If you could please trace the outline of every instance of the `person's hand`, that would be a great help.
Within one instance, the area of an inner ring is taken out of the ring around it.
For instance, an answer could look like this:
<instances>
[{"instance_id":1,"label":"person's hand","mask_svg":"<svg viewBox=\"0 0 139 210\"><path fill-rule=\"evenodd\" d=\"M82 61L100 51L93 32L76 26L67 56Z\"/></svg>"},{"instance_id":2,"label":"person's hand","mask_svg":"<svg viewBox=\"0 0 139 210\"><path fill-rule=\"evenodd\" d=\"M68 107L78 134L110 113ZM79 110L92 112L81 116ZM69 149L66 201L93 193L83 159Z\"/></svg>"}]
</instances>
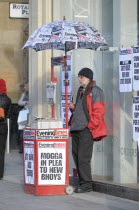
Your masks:
<instances>
[{"instance_id":1,"label":"person's hand","mask_svg":"<svg viewBox=\"0 0 139 210\"><path fill-rule=\"evenodd\" d=\"M70 103L68 105L70 109L74 110L75 106L72 102L68 102Z\"/></svg>"}]
</instances>

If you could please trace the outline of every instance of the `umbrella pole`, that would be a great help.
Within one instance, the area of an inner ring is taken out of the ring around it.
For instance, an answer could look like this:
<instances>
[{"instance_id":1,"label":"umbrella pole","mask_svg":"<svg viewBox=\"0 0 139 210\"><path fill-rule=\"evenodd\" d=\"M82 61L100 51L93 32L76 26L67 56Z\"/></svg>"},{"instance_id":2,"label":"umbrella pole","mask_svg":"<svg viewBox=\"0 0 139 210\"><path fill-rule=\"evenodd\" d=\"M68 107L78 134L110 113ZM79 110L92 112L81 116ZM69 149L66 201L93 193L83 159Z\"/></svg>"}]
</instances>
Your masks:
<instances>
[{"instance_id":1,"label":"umbrella pole","mask_svg":"<svg viewBox=\"0 0 139 210\"><path fill-rule=\"evenodd\" d=\"M53 104L51 105L52 115L52 119L56 118L55 117L55 104ZM54 75L54 67L52 65L51 72L51 82L55 82L53 81Z\"/></svg>"},{"instance_id":2,"label":"umbrella pole","mask_svg":"<svg viewBox=\"0 0 139 210\"><path fill-rule=\"evenodd\" d=\"M54 68L52 58L51 59L51 83L53 83L57 81L57 78L55 78L54 73ZM55 111L55 104L52 104L51 107L51 114L53 120L56 116Z\"/></svg>"},{"instance_id":3,"label":"umbrella pole","mask_svg":"<svg viewBox=\"0 0 139 210\"><path fill-rule=\"evenodd\" d=\"M65 106L66 110L66 127L68 130L68 76L67 61L67 54L65 50L64 62L65 74L65 102L66 108Z\"/></svg>"}]
</instances>

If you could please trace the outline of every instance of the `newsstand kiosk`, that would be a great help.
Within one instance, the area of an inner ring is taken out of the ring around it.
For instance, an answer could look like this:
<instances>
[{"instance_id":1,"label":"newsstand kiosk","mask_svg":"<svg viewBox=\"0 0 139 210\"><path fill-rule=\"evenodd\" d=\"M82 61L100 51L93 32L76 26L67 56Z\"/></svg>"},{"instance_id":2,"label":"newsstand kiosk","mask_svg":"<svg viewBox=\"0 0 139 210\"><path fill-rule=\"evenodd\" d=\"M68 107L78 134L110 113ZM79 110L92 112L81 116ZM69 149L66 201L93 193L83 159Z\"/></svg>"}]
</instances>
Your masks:
<instances>
[{"instance_id":1,"label":"newsstand kiosk","mask_svg":"<svg viewBox=\"0 0 139 210\"><path fill-rule=\"evenodd\" d=\"M51 195L66 194L70 194L73 192L73 188L69 184L69 168L68 145L68 129L63 129L57 128L59 129L24 129L24 138L23 142L24 152L24 189L25 193L36 195Z\"/></svg>"},{"instance_id":2,"label":"newsstand kiosk","mask_svg":"<svg viewBox=\"0 0 139 210\"><path fill-rule=\"evenodd\" d=\"M66 124L66 128L62 128L62 127L58 121L53 120L56 119L55 114L55 95L56 85L55 83L57 80L54 75L54 62L52 62L51 75L51 82L47 86L47 103L51 105L52 111L52 117L54 124L51 122L44 122L45 126L40 127L34 126L29 129L24 129L23 136L23 143L24 165L24 192L35 195L46 195L71 194L73 191L73 187L69 185L69 167L68 134L68 87L69 85L68 66L66 65L68 57L64 56L63 58L56 58L58 65L62 63L64 66L64 76L63 81L65 92L65 108ZM43 124L41 121L40 124Z\"/></svg>"}]
</instances>

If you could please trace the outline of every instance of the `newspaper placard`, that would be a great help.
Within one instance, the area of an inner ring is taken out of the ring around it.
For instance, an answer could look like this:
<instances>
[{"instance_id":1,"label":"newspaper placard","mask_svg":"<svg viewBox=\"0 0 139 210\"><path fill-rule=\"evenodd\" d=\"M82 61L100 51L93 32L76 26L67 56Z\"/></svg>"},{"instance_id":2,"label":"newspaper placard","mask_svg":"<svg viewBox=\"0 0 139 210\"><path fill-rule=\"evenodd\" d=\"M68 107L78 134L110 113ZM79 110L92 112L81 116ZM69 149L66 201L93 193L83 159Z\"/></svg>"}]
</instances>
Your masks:
<instances>
[{"instance_id":1,"label":"newspaper placard","mask_svg":"<svg viewBox=\"0 0 139 210\"><path fill-rule=\"evenodd\" d=\"M131 92L132 90L132 48L122 48L120 49L119 62L119 86L120 92Z\"/></svg>"},{"instance_id":2,"label":"newspaper placard","mask_svg":"<svg viewBox=\"0 0 139 210\"><path fill-rule=\"evenodd\" d=\"M133 97L133 140L135 141L139 141L139 97Z\"/></svg>"},{"instance_id":3,"label":"newspaper placard","mask_svg":"<svg viewBox=\"0 0 139 210\"><path fill-rule=\"evenodd\" d=\"M56 103L56 83L47 83L46 86L46 96L47 102L45 103L52 105Z\"/></svg>"},{"instance_id":4,"label":"newspaper placard","mask_svg":"<svg viewBox=\"0 0 139 210\"><path fill-rule=\"evenodd\" d=\"M71 65L67 65L66 69L67 67L68 77L68 93L71 93L72 87L71 71ZM65 93L65 68L66 67L62 66L62 75L61 73L62 79L61 78L62 82L61 80L62 89L62 93ZM70 61L67 62L70 64Z\"/></svg>"},{"instance_id":5,"label":"newspaper placard","mask_svg":"<svg viewBox=\"0 0 139 210\"><path fill-rule=\"evenodd\" d=\"M23 130L23 138L26 139L35 140L35 130L34 130L27 129Z\"/></svg>"},{"instance_id":6,"label":"newspaper placard","mask_svg":"<svg viewBox=\"0 0 139 210\"><path fill-rule=\"evenodd\" d=\"M42 142L38 142L38 185L64 185L66 180L66 142L48 142L40 141Z\"/></svg>"},{"instance_id":7,"label":"newspaper placard","mask_svg":"<svg viewBox=\"0 0 139 210\"><path fill-rule=\"evenodd\" d=\"M51 62L52 66L64 65L64 57L63 56L61 57L53 57L51 58Z\"/></svg>"},{"instance_id":8,"label":"newspaper placard","mask_svg":"<svg viewBox=\"0 0 139 210\"><path fill-rule=\"evenodd\" d=\"M34 184L34 142L32 141L24 141L24 159L25 175L25 183L28 184Z\"/></svg>"},{"instance_id":9,"label":"newspaper placard","mask_svg":"<svg viewBox=\"0 0 139 210\"><path fill-rule=\"evenodd\" d=\"M64 56L60 56L62 57L53 57L51 58L51 62L52 66L64 65ZM67 64L67 65L71 65L71 55L68 55L66 56L67 60L66 58Z\"/></svg>"},{"instance_id":10,"label":"newspaper placard","mask_svg":"<svg viewBox=\"0 0 139 210\"><path fill-rule=\"evenodd\" d=\"M61 112L62 120L63 128L66 128L66 106L65 99L65 95L62 95L61 98ZM68 98L68 104L72 99L72 97L69 93ZM70 119L71 113L71 112L68 108L68 119Z\"/></svg>"},{"instance_id":11,"label":"newspaper placard","mask_svg":"<svg viewBox=\"0 0 139 210\"><path fill-rule=\"evenodd\" d=\"M139 89L139 46L135 47L133 49L133 89L134 91L138 91Z\"/></svg>"}]
</instances>

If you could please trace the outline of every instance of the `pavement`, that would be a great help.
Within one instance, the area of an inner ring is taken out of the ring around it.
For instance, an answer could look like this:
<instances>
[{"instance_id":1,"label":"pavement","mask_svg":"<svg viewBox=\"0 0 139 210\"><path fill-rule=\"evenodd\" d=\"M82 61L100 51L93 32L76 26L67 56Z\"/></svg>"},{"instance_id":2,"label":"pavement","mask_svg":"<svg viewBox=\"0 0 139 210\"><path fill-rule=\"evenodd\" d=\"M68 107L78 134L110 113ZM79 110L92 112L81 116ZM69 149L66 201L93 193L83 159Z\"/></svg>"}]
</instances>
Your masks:
<instances>
[{"instance_id":1,"label":"pavement","mask_svg":"<svg viewBox=\"0 0 139 210\"><path fill-rule=\"evenodd\" d=\"M101 193L94 192L80 193L74 193L70 195L62 195L40 196L36 196L24 193L24 189L23 166L23 159L22 154L18 154L18 150L11 150L10 154L6 154L5 161L5 172L4 179L0 181L0 210L45 210L43 209L50 210L72 210L100 210L139 210L139 202L134 201L116 197Z\"/></svg>"}]
</instances>

